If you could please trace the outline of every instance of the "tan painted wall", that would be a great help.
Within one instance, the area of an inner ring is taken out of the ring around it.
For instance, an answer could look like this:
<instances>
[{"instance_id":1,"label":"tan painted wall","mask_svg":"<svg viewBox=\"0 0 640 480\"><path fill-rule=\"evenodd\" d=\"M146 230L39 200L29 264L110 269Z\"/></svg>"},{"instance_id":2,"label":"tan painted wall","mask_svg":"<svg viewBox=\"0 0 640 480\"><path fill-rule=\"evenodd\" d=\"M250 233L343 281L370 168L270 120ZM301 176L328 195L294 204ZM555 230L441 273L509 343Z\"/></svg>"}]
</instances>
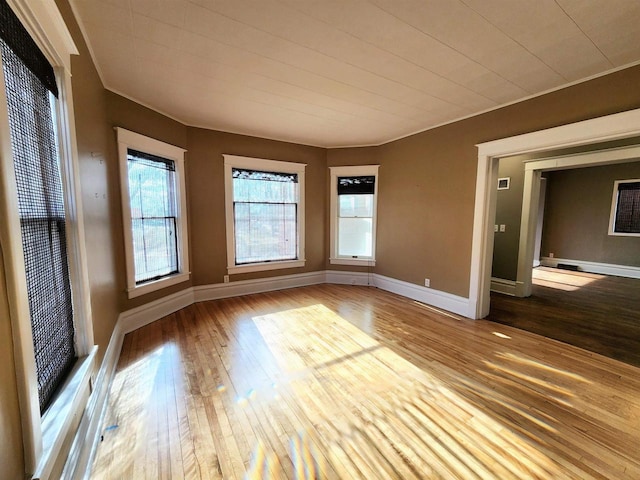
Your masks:
<instances>
[{"instance_id":1,"label":"tan painted wall","mask_svg":"<svg viewBox=\"0 0 640 480\"><path fill-rule=\"evenodd\" d=\"M422 285L425 277L431 278L431 287L464 297L468 297L477 156L476 144L640 107L640 66L619 72L478 116L434 129L378 147L380 175L377 273ZM328 153L328 163L346 165L351 163L349 152L336 154L332 149Z\"/></svg>"},{"instance_id":2,"label":"tan painted wall","mask_svg":"<svg viewBox=\"0 0 640 480\"><path fill-rule=\"evenodd\" d=\"M106 101L105 92L73 14L66 0L59 0L57 4L81 55L72 57L72 83L82 198L83 205L92 312L95 344L99 345L99 362L104 354L120 310L118 303L118 291L121 287L118 276L120 219L116 214L113 203L118 193L114 180L118 177L113 162L108 154L111 132L106 121Z\"/></svg>"},{"instance_id":3,"label":"tan painted wall","mask_svg":"<svg viewBox=\"0 0 640 480\"><path fill-rule=\"evenodd\" d=\"M114 127L120 127L182 148L187 149L187 128L183 124L114 93L109 91L105 91L106 115L106 123L109 133L107 147L107 155L110 171L110 186L113 192L109 205L115 220L113 232L116 258L116 276L118 283L119 310L124 311L190 287L192 283L188 281L129 300L126 293L126 269L124 257L124 240L122 228L122 212L121 208L117 139ZM188 157L187 153L186 177L188 181L190 175ZM190 189L187 183L187 202L190 197Z\"/></svg>"},{"instance_id":4,"label":"tan painted wall","mask_svg":"<svg viewBox=\"0 0 640 480\"><path fill-rule=\"evenodd\" d=\"M379 152L379 148L375 147L363 147L361 148L350 148L332 149L327 151L327 167L346 165L380 165L378 158ZM326 242L325 253L325 268L331 270L364 272L375 271L375 268L363 266L331 265L329 260L330 254L330 213L329 208L327 205L326 218L326 225L325 238ZM331 189L329 167L326 170L326 180L327 202L329 202L329 197ZM382 184L379 177L378 196L380 198L380 189ZM380 250L378 245L376 245L376 258L378 258ZM379 175L383 175L385 171L379 171ZM377 230L379 233L380 229L378 224ZM379 236L375 239L379 242Z\"/></svg>"},{"instance_id":5,"label":"tan painted wall","mask_svg":"<svg viewBox=\"0 0 640 480\"><path fill-rule=\"evenodd\" d=\"M499 178L510 177L510 188L506 190L497 190L496 216L495 225L505 224L505 232L496 232L494 236L494 247L492 277L516 281L517 267L524 186L524 165L521 157L501 159L499 163Z\"/></svg>"},{"instance_id":6,"label":"tan painted wall","mask_svg":"<svg viewBox=\"0 0 640 480\"><path fill-rule=\"evenodd\" d=\"M5 274L3 264L2 252L0 249L0 447L0 460L1 478L9 480L24 479L24 469L23 442L15 372L14 354L12 336L12 330L7 297Z\"/></svg>"},{"instance_id":7,"label":"tan painted wall","mask_svg":"<svg viewBox=\"0 0 640 480\"><path fill-rule=\"evenodd\" d=\"M551 251L556 258L561 258L640 267L640 237L609 236L608 232L614 180L640 179L640 161L632 163L552 172L547 173L548 180L541 256L548 256Z\"/></svg>"},{"instance_id":8,"label":"tan painted wall","mask_svg":"<svg viewBox=\"0 0 640 480\"><path fill-rule=\"evenodd\" d=\"M326 253L325 242L327 201L325 184L326 174L326 153L324 149L196 128L188 128L188 172L189 212L191 228L191 244L193 285L221 283L226 272L226 245L223 154L229 154L300 163L306 163L306 209L305 222L306 264L304 268L289 269L233 275L231 281L324 270Z\"/></svg>"}]
</instances>

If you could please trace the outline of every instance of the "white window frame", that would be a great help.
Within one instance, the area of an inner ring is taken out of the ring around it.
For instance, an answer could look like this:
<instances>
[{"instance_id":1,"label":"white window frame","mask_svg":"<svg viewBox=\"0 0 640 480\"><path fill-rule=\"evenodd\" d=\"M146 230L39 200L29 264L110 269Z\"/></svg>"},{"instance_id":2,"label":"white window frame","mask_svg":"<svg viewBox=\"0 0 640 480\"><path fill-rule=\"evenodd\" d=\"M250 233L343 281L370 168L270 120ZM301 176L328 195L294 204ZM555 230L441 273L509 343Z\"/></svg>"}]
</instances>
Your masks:
<instances>
[{"instance_id":1,"label":"white window frame","mask_svg":"<svg viewBox=\"0 0 640 480\"><path fill-rule=\"evenodd\" d=\"M189 252L185 174L185 150L175 146L119 127L115 127L117 134L120 171L121 194L127 279L127 293L129 298L133 298L186 281L190 278L189 261ZM140 151L174 161L175 165L176 198L177 214L178 221L176 226L178 258L178 272L159 279L139 284L135 280L135 271L134 250L128 176L128 149Z\"/></svg>"},{"instance_id":2,"label":"white window frame","mask_svg":"<svg viewBox=\"0 0 640 480\"><path fill-rule=\"evenodd\" d=\"M94 343L82 202L71 79L71 55L79 53L53 0L32 1L26 0L9 0L9 4L38 46L54 68L60 97L55 102L54 122L57 130L60 168L66 215L67 253L73 305L77 362L46 412L41 417L38 396L37 377L27 290L11 141L3 73L0 67L0 173L0 215L5 219L0 224L0 240L2 245L7 294L12 328L17 385L20 408L25 468L26 476L37 478L48 478L66 441L66 437L86 408L90 377L94 374L94 365L97 349Z\"/></svg>"},{"instance_id":3,"label":"white window frame","mask_svg":"<svg viewBox=\"0 0 640 480\"><path fill-rule=\"evenodd\" d=\"M223 154L225 175L225 205L227 252L227 274L236 274L290 268L304 267L306 262L305 257L305 174L306 164L263 159L233 155ZM297 227L298 245L297 260L287 260L235 265L235 233L233 207L234 201L232 168L240 168L261 171L280 173L297 174L298 178L299 191Z\"/></svg>"},{"instance_id":4,"label":"white window frame","mask_svg":"<svg viewBox=\"0 0 640 480\"><path fill-rule=\"evenodd\" d=\"M378 188L378 175L379 165L365 165L363 166L350 166L330 167L330 258L330 264L334 264L358 266L375 266L376 260L377 214ZM337 254L338 240L338 177L349 177L350 176L375 176L373 207L372 230L372 256L354 258L351 256L340 256Z\"/></svg>"},{"instance_id":5,"label":"white window frame","mask_svg":"<svg viewBox=\"0 0 640 480\"><path fill-rule=\"evenodd\" d=\"M613 193L612 198L612 202L609 225L608 235L613 236L640 237L640 233L632 233L618 232L614 231L615 225L615 220L617 212L617 208L619 191L618 188L619 184L630 183L639 183L640 179L629 179L625 180L618 180L614 181Z\"/></svg>"}]
</instances>

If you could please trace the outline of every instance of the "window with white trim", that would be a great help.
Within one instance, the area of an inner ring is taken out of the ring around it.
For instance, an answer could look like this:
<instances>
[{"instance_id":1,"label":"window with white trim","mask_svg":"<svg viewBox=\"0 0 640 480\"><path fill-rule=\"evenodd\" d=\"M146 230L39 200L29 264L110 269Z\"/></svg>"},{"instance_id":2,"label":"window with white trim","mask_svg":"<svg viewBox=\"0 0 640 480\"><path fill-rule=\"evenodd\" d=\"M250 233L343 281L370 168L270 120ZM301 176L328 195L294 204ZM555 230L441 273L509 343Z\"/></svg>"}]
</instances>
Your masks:
<instances>
[{"instance_id":1,"label":"window with white trim","mask_svg":"<svg viewBox=\"0 0 640 480\"><path fill-rule=\"evenodd\" d=\"M225 201L226 213L228 273L232 274L304 266L304 216L305 164L252 158L225 154Z\"/></svg>"},{"instance_id":2,"label":"window with white trim","mask_svg":"<svg viewBox=\"0 0 640 480\"><path fill-rule=\"evenodd\" d=\"M610 220L609 235L620 236L640 236L640 179L633 179L631 180L620 180L614 182L612 205Z\"/></svg>"},{"instance_id":3,"label":"window with white trim","mask_svg":"<svg viewBox=\"0 0 640 480\"><path fill-rule=\"evenodd\" d=\"M55 124L55 105L58 95L53 69L26 33L13 45L0 38L0 47L9 120L25 271L38 383L39 402L41 413L46 410L76 361L75 333L67 243L67 222ZM30 44L23 48L39 59L36 65L23 61L19 54L22 50L20 41Z\"/></svg>"},{"instance_id":4,"label":"window with white trim","mask_svg":"<svg viewBox=\"0 0 640 480\"><path fill-rule=\"evenodd\" d=\"M330 263L335 264L375 266L376 228L377 200L378 165L362 166L330 167L331 177L330 210L331 219L330 226Z\"/></svg>"},{"instance_id":5,"label":"window with white trim","mask_svg":"<svg viewBox=\"0 0 640 480\"><path fill-rule=\"evenodd\" d=\"M120 161L123 217L127 270L127 290L130 298L185 281L189 278L184 169L184 154L185 150L117 127Z\"/></svg>"},{"instance_id":6,"label":"window with white trim","mask_svg":"<svg viewBox=\"0 0 640 480\"><path fill-rule=\"evenodd\" d=\"M64 463L69 447L65 444L87 404L97 348L93 344L93 334L78 164L75 142L71 80L71 55L78 52L54 2L15 0L0 3L0 58L0 208L3 217L0 228L7 296L9 308L22 431L25 477L48 478L56 475L56 467ZM39 33L32 38L28 32Z\"/></svg>"}]
</instances>

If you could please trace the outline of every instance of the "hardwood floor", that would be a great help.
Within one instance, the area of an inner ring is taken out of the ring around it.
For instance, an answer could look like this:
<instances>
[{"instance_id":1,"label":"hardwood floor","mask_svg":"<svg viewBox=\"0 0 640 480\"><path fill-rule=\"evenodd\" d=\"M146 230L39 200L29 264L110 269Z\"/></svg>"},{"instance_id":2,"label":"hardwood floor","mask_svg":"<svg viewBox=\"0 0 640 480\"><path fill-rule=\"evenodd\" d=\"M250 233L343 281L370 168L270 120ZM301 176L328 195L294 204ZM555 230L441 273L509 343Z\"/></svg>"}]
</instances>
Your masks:
<instances>
[{"instance_id":1,"label":"hardwood floor","mask_svg":"<svg viewBox=\"0 0 640 480\"><path fill-rule=\"evenodd\" d=\"M487 478L640 479L640 369L560 342L494 322L465 320L375 288L351 286L323 285L195 304L126 336L112 389L104 429L104 441L99 445L91 476L96 479L147 478L352 479Z\"/></svg>"},{"instance_id":2,"label":"hardwood floor","mask_svg":"<svg viewBox=\"0 0 640 480\"><path fill-rule=\"evenodd\" d=\"M519 298L498 294L491 294L491 309L488 319L562 341L640 367L640 279L634 279L568 271L551 268L539 267L533 270L533 292L530 298Z\"/></svg>"}]
</instances>

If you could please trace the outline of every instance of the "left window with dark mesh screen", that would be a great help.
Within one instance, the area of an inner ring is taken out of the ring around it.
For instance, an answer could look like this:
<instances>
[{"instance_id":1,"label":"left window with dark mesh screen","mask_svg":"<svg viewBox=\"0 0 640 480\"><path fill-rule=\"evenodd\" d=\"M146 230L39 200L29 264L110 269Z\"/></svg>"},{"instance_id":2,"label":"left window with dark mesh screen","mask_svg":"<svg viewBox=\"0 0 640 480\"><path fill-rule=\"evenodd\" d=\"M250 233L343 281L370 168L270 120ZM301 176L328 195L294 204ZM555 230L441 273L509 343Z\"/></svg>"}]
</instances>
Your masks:
<instances>
[{"instance_id":1,"label":"left window with dark mesh screen","mask_svg":"<svg viewBox=\"0 0 640 480\"><path fill-rule=\"evenodd\" d=\"M3 39L0 43L11 136L11 141L17 188L20 221L37 375L39 399L41 412L45 411L57 390L75 363L74 328L71 289L68 265L64 200L59 166L53 109L55 98L40 77L36 75L10 47Z\"/></svg>"},{"instance_id":2,"label":"left window with dark mesh screen","mask_svg":"<svg viewBox=\"0 0 640 480\"><path fill-rule=\"evenodd\" d=\"M133 243L135 282L139 284L159 279L178 272L177 219L175 163L171 160L131 149L127 150L127 168L129 192L129 204L131 211L131 223Z\"/></svg>"}]
</instances>

